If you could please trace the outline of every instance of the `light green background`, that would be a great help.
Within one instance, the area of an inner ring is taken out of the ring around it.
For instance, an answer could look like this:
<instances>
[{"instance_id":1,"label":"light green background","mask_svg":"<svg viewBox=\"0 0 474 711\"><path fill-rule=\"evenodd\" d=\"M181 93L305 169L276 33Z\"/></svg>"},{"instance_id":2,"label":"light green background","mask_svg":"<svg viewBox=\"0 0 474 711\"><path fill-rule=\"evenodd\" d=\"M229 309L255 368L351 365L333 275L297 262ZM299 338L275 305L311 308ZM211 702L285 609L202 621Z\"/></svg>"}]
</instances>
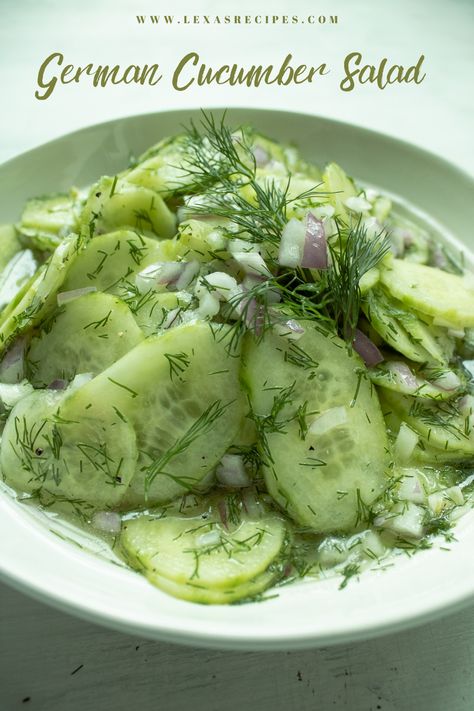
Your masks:
<instances>
[{"instance_id":1,"label":"light green background","mask_svg":"<svg viewBox=\"0 0 474 711\"><path fill-rule=\"evenodd\" d=\"M295 0L224 0L68 0L0 0L0 83L2 94L0 160L59 135L87 124L135 113L203 105L251 105L257 107L287 108L347 120L399 136L442 154L469 169L474 162L474 133L471 129L474 110L474 93L472 88L474 0ZM282 87L193 87L184 93L172 90L170 76L179 58L192 49L200 53L202 60L215 67L227 62L243 64L279 62L290 51L298 62L317 65L324 60L331 66L331 74L309 85ZM156 87L122 86L93 89L86 82L60 87L50 99L41 102L34 98L37 70L47 55L57 50L64 53L66 60L74 65L159 62L166 76ZM393 86L381 91L370 84L346 94L338 89L345 54L360 49L369 63L387 56L391 61L411 65L424 52L427 77L421 85ZM135 14L187 14L294 14L339 15L338 25L213 26L206 25L138 26Z\"/></svg>"},{"instance_id":2,"label":"light green background","mask_svg":"<svg viewBox=\"0 0 474 711\"><path fill-rule=\"evenodd\" d=\"M311 112L358 123L414 142L474 171L474 93L472 89L474 10L473 0L301 0L295 3L247 0L216 2L177 0L113 0L69 2L56 0L0 0L0 79L2 106L0 113L0 160L83 125L134 113L204 105L248 105ZM155 709L174 711L190 708L209 711L266 710L324 711L328 709L371 710L470 711L474 705L474 617L472 609L416 630L364 643L311 652L268 654L216 653L142 641L80 622L0 585L0 707L6 711L29 708L48 711ZM289 50L300 63L329 62L334 72L313 86L197 89L177 95L165 80L156 88L116 87L94 90L85 85L62 87L48 102L34 100L35 76L39 64L51 51L62 51L72 64L159 61L168 76L179 57L193 49L211 64L279 62ZM143 28L136 25L135 14L189 12L190 7L197 13L269 12L339 14L338 26L206 27ZM347 51L363 50L369 62L387 56L395 61L413 63L423 51L429 76L421 86L393 87L381 92L369 86L345 95L338 90L341 61Z\"/></svg>"}]
</instances>

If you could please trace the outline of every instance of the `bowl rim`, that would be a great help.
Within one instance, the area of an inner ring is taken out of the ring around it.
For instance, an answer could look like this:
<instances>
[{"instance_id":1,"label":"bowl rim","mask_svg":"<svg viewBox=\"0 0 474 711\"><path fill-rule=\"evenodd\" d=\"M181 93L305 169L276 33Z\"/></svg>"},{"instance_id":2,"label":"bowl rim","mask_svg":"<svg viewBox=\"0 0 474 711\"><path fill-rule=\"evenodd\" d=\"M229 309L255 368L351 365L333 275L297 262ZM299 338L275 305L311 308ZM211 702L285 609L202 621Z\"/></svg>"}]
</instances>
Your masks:
<instances>
[{"instance_id":1,"label":"bowl rim","mask_svg":"<svg viewBox=\"0 0 474 711\"><path fill-rule=\"evenodd\" d=\"M21 592L82 619L98 623L119 631L141 635L152 639L211 648L253 650L301 649L372 638L420 625L465 607L474 599L474 580L447 594L441 595L421 611L415 604L411 610L405 609L396 610L385 621L375 620L372 625L364 621L362 625L352 624L347 630L317 635L312 631L307 635L284 632L267 637L247 635L231 635L225 630L222 634L217 627L207 632L199 629L175 629L156 621L152 624L139 624L135 621L126 620L114 613L114 609L93 609L87 597L84 602L67 599L40 579L34 581L20 570L6 569L0 556L0 579ZM328 127L335 126L342 131L355 130L366 137L381 140L395 150L399 148L412 153L455 175L474 188L474 176L450 161L410 142L357 124L310 113L268 108L237 106L227 108L217 105L206 107L205 111L226 112L231 118L234 113L250 112L269 118L278 115L290 121L296 118L309 121L313 120ZM85 126L76 130L64 133L50 140L11 157L0 165L2 171L19 160L28 160L41 150L45 150L73 137L80 139L82 135L98 130L113 129L117 124L164 117L173 114L184 118L200 111L197 107L131 114ZM0 492L0 503L5 494Z\"/></svg>"}]
</instances>

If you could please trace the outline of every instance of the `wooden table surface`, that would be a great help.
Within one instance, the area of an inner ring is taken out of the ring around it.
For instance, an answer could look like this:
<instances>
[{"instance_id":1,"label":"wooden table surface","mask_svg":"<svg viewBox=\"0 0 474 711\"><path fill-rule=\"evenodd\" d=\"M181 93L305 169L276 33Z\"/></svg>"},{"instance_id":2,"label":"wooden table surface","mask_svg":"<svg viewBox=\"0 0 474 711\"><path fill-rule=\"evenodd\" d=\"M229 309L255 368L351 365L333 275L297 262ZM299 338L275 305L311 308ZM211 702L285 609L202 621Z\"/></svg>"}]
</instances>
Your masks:
<instances>
[{"instance_id":1,"label":"wooden table surface","mask_svg":"<svg viewBox=\"0 0 474 711\"><path fill-rule=\"evenodd\" d=\"M28 710L37 711L149 711L182 711L189 709L204 711L319 711L338 709L353 711L472 711L474 704L473 654L474 650L474 608L409 631L355 644L298 652L255 653L212 651L153 642L107 630L58 612L0 584L0 679L2 711Z\"/></svg>"},{"instance_id":2,"label":"wooden table surface","mask_svg":"<svg viewBox=\"0 0 474 711\"><path fill-rule=\"evenodd\" d=\"M205 105L248 105L310 111L361 124L413 141L472 171L474 167L472 65L473 0L359 0L341 0L318 4L318 11L339 15L338 27L306 27L232 28L138 29L134 13L161 12L225 12L216 0L186 1L76 0L0 0L0 78L2 90L0 161L55 136L88 124L131 113ZM32 708L36 711L185 711L325 711L333 708L354 711L472 711L474 707L474 607L413 630L361 643L302 652L272 653L238 653L202 650L146 641L81 621L38 602L0 583L0 711ZM346 52L362 48L368 59L385 56L408 63L425 52L428 76L420 87L396 87L379 93L370 86L346 96L337 89L336 72L317 87L265 88L259 92L229 86L174 94L169 87L152 88L114 87L102 91L80 85L60 88L51 99L40 103L33 97L38 64L52 51L61 51L75 64L159 61L167 72L185 52L194 49L217 64L229 60L227 47L232 47L232 62L270 62L288 50L307 63L326 60L336 67ZM225 13L268 11L263 0L226 0ZM295 0L291 12L315 12L315 3L309 0ZM290 13L288 2L273 0L272 13Z\"/></svg>"}]
</instances>

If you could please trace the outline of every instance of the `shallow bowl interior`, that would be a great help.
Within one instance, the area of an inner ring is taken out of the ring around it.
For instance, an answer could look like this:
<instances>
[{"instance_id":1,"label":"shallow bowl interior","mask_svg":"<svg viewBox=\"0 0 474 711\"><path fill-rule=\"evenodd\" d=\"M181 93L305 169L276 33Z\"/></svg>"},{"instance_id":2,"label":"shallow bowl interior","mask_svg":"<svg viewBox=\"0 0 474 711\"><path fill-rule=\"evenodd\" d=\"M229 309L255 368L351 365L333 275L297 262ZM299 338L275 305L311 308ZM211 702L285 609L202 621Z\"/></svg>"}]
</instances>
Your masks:
<instances>
[{"instance_id":1,"label":"shallow bowl interior","mask_svg":"<svg viewBox=\"0 0 474 711\"><path fill-rule=\"evenodd\" d=\"M51 520L33 508L18 503L6 490L0 491L0 574L13 585L77 615L152 638L226 648L257 649L300 648L363 638L415 624L468 602L474 594L474 512L465 516L456 526L456 539L448 553L437 545L410 558L400 555L387 569L369 571L340 591L338 579L304 583L279 589L278 596L261 603L224 607L206 607L173 599L149 585L143 577L110 562L114 558L93 540L61 522ZM231 124L248 123L275 138L296 143L306 158L320 164L330 160L339 161L350 174L389 193L412 214L429 223L442 238L458 240L469 249L474 248L473 180L450 164L411 145L365 129L314 116L267 110L240 109L227 112ZM131 155L137 155L162 137L174 133L191 118L198 119L198 111L175 111L126 118L91 127L65 136L18 157L0 167L0 222L16 221L26 198L90 183L102 174L113 174L125 167Z\"/></svg>"}]
</instances>

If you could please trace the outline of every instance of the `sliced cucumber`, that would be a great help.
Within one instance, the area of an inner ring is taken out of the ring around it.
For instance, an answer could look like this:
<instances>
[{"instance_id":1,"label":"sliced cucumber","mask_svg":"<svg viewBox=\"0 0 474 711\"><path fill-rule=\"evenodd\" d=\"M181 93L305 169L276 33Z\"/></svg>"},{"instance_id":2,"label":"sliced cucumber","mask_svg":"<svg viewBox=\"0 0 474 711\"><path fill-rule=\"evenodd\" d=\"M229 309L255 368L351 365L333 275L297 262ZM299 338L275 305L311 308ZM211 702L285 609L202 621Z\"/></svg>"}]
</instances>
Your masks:
<instances>
[{"instance_id":1,"label":"sliced cucumber","mask_svg":"<svg viewBox=\"0 0 474 711\"><path fill-rule=\"evenodd\" d=\"M388 360L375 367L368 369L368 376L373 383L380 387L396 391L402 394L414 396L418 398L425 398L437 400L450 400L458 396L464 387L451 390L445 390L431 383L409 367L407 363L402 361L394 361Z\"/></svg>"},{"instance_id":2,"label":"sliced cucumber","mask_svg":"<svg viewBox=\"0 0 474 711\"><path fill-rule=\"evenodd\" d=\"M259 575L254 579L233 587L222 589L202 588L199 582L178 583L155 572L148 573L147 578L151 583L165 592L177 598L200 604L228 604L253 598L268 589L277 582L282 573L277 568Z\"/></svg>"},{"instance_id":3,"label":"sliced cucumber","mask_svg":"<svg viewBox=\"0 0 474 711\"><path fill-rule=\"evenodd\" d=\"M323 175L324 190L328 193L328 201L335 209L335 215L346 222L350 222L350 215L345 203L348 198L357 196L357 192L353 180L349 178L342 168L335 163L329 163L326 168Z\"/></svg>"},{"instance_id":4,"label":"sliced cucumber","mask_svg":"<svg viewBox=\"0 0 474 711\"><path fill-rule=\"evenodd\" d=\"M135 293L121 296L132 312L137 323L140 328L146 336L154 335L161 331L167 323L167 318L169 314L172 321L172 316L171 312L177 309L181 312L185 310L189 307L190 295L185 292L157 292L153 290L143 293Z\"/></svg>"},{"instance_id":5,"label":"sliced cucumber","mask_svg":"<svg viewBox=\"0 0 474 711\"><path fill-rule=\"evenodd\" d=\"M128 182L148 188L162 195L164 199L171 197L176 191L183 192L190 192L193 187L193 177L186 164L187 140L185 136L178 136L172 139L166 139L151 148L140 157L138 165L126 173L126 178Z\"/></svg>"},{"instance_id":6,"label":"sliced cucumber","mask_svg":"<svg viewBox=\"0 0 474 711\"><path fill-rule=\"evenodd\" d=\"M98 508L117 506L125 493L134 471L137 455L135 434L133 428L126 420L105 412L98 416L84 411L78 419L77 392L59 394L46 390L42 390L22 399L15 407L8 418L2 438L0 458L2 475L8 483L25 492L42 492L88 503Z\"/></svg>"},{"instance_id":7,"label":"sliced cucumber","mask_svg":"<svg viewBox=\"0 0 474 711\"><path fill-rule=\"evenodd\" d=\"M159 241L145 237L134 231L122 230L95 237L88 243L78 256L68 275L63 290L72 290L88 286L95 286L98 291L106 291L120 295L134 279L135 275L147 266L156 262L172 260L175 254L175 243L171 240Z\"/></svg>"},{"instance_id":8,"label":"sliced cucumber","mask_svg":"<svg viewBox=\"0 0 474 711\"><path fill-rule=\"evenodd\" d=\"M436 268L402 260L394 259L381 271L381 280L391 294L402 301L408 306L430 316L440 319L456 328L461 328L474 326L474 288L466 278L459 275L448 273Z\"/></svg>"},{"instance_id":9,"label":"sliced cucumber","mask_svg":"<svg viewBox=\"0 0 474 711\"><path fill-rule=\"evenodd\" d=\"M56 379L72 380L77 373L91 373L96 375L120 358L143 339L144 335L126 304L112 295L100 293L90 293L77 298L61 307L48 327L38 337L33 339L27 356L30 379L36 387L45 387Z\"/></svg>"},{"instance_id":10,"label":"sliced cucumber","mask_svg":"<svg viewBox=\"0 0 474 711\"><path fill-rule=\"evenodd\" d=\"M120 542L127 561L134 567L142 570L153 584L178 597L205 603L226 603L260 592L273 582L279 573L268 570L283 550L286 537L286 526L281 518L272 514L267 514L256 520L244 519L232 530L227 530L218 520L169 516L158 518L143 516L130 520L123 524Z\"/></svg>"},{"instance_id":11,"label":"sliced cucumber","mask_svg":"<svg viewBox=\"0 0 474 711\"><path fill-rule=\"evenodd\" d=\"M14 225L9 224L0 225L0 272L3 271L9 262L22 247L21 242L20 242Z\"/></svg>"},{"instance_id":12,"label":"sliced cucumber","mask_svg":"<svg viewBox=\"0 0 474 711\"><path fill-rule=\"evenodd\" d=\"M5 350L16 337L30 328L39 324L44 319L49 316L56 306L56 296L64 281L73 261L77 257L78 241L77 236L72 236L63 240L49 259L23 287L11 303L2 313L0 319L0 351Z\"/></svg>"},{"instance_id":13,"label":"sliced cucumber","mask_svg":"<svg viewBox=\"0 0 474 711\"><path fill-rule=\"evenodd\" d=\"M57 194L40 198L36 198L28 201L22 215L18 228L22 241L25 245L36 249L52 251L58 246L64 236L77 229L77 214L76 197L72 194Z\"/></svg>"},{"instance_id":14,"label":"sliced cucumber","mask_svg":"<svg viewBox=\"0 0 474 711\"><path fill-rule=\"evenodd\" d=\"M368 507L386 486L385 472L389 462L386 432L376 392L365 376L365 368L357 355L348 356L346 345L338 338L320 332L308 321L305 335L296 343L268 332L259 343L249 337L245 346L243 377L250 394L250 400L260 437L260 444L265 462L264 471L267 488L274 499L299 523L320 532L349 530L364 514L361 502Z\"/></svg>"},{"instance_id":15,"label":"sliced cucumber","mask_svg":"<svg viewBox=\"0 0 474 711\"><path fill-rule=\"evenodd\" d=\"M0 310L13 301L20 292L22 288L33 276L37 270L37 263L30 249L18 251L3 268L0 274Z\"/></svg>"},{"instance_id":16,"label":"sliced cucumber","mask_svg":"<svg viewBox=\"0 0 474 711\"><path fill-rule=\"evenodd\" d=\"M120 228L128 228L151 234L163 238L170 238L175 234L176 226L176 217L168 208L159 194L147 188L132 184L121 178L103 177L91 190L81 215L81 233L86 236L99 235Z\"/></svg>"},{"instance_id":17,"label":"sliced cucumber","mask_svg":"<svg viewBox=\"0 0 474 711\"><path fill-rule=\"evenodd\" d=\"M182 325L146 339L101 374L83 386L76 394L84 406L77 413L76 420L88 414L100 418L102 413L107 413L107 418L119 412L134 423L140 454L138 466L127 496L126 504L132 506L150 502L163 502L168 501L191 489L195 489L216 465L233 442L243 415L244 400L239 383L239 358L228 356L225 336L228 328L198 321Z\"/></svg>"},{"instance_id":18,"label":"sliced cucumber","mask_svg":"<svg viewBox=\"0 0 474 711\"><path fill-rule=\"evenodd\" d=\"M229 259L229 254L226 249L227 241L222 230L221 226L224 221L215 219L207 221L192 219L188 219L179 225L179 232L177 238L177 245L179 248L181 256L185 259L194 259L201 262L207 262L216 258L224 260Z\"/></svg>"},{"instance_id":19,"label":"sliced cucumber","mask_svg":"<svg viewBox=\"0 0 474 711\"><path fill-rule=\"evenodd\" d=\"M425 438L429 446L448 452L456 452L464 454L474 454L474 431L469 416L463 416L457 407L455 403L430 400L420 400L384 389L384 400L395 413L413 429Z\"/></svg>"},{"instance_id":20,"label":"sliced cucumber","mask_svg":"<svg viewBox=\"0 0 474 711\"><path fill-rule=\"evenodd\" d=\"M362 309L371 326L375 329L388 345L413 361L423 363L430 361L431 357L427 350L413 338L401 322L408 315L399 309L390 301L382 290L377 288L366 293L362 305Z\"/></svg>"}]
</instances>

